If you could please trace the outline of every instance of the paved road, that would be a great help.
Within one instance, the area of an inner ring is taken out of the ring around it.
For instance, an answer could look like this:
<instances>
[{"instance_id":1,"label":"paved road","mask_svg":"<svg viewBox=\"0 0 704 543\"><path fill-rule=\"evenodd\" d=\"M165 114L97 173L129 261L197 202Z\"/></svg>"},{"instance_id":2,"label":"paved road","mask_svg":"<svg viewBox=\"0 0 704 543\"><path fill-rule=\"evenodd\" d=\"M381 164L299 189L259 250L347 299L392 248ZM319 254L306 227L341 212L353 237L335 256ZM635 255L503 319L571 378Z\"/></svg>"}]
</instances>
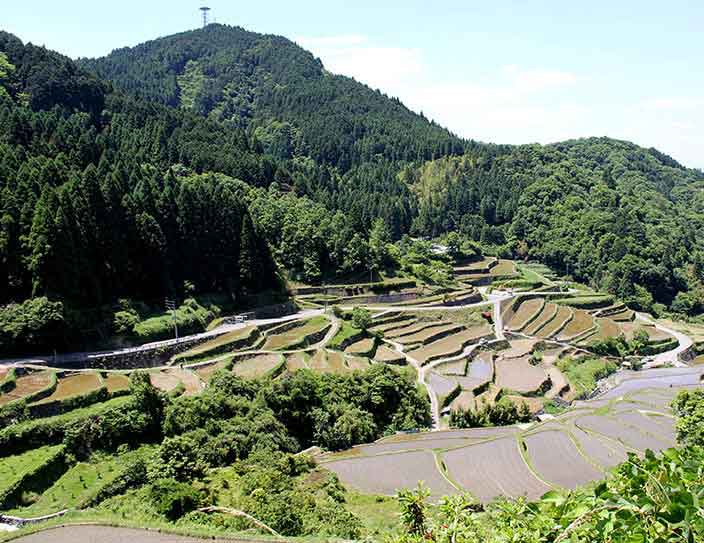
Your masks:
<instances>
[{"instance_id":1,"label":"paved road","mask_svg":"<svg viewBox=\"0 0 704 543\"><path fill-rule=\"evenodd\" d=\"M679 344L675 349L653 356L651 362L647 367L655 367L664 365L670 363L676 366L687 366L678 359L680 355L692 346L693 342L691 338L687 335L667 327L655 321L648 315L641 313L637 313L638 318L646 323L654 325L656 329L671 335L678 340Z\"/></svg>"},{"instance_id":2,"label":"paved road","mask_svg":"<svg viewBox=\"0 0 704 543\"><path fill-rule=\"evenodd\" d=\"M73 526L50 529L16 539L16 543L157 543L202 543L206 541L213 543L220 543L236 541L266 542L270 543L271 540L258 539L217 539L199 539L143 530L90 525L92 526Z\"/></svg>"}]
</instances>

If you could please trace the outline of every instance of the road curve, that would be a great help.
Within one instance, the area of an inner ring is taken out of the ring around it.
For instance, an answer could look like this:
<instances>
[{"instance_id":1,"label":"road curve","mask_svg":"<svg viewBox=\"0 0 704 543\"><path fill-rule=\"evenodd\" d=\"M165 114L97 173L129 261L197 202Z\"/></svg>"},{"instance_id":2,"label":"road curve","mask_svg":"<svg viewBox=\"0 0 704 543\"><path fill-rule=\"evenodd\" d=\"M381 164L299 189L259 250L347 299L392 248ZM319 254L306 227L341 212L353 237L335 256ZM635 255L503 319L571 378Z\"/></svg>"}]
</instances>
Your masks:
<instances>
[{"instance_id":1,"label":"road curve","mask_svg":"<svg viewBox=\"0 0 704 543\"><path fill-rule=\"evenodd\" d=\"M214 543L231 543L234 541L269 542L272 540L258 539L201 539L162 533L160 532L138 529L112 527L96 525L78 525L52 528L14 539L18 543L74 543L78 542L89 543L203 543L207 541Z\"/></svg>"}]
</instances>

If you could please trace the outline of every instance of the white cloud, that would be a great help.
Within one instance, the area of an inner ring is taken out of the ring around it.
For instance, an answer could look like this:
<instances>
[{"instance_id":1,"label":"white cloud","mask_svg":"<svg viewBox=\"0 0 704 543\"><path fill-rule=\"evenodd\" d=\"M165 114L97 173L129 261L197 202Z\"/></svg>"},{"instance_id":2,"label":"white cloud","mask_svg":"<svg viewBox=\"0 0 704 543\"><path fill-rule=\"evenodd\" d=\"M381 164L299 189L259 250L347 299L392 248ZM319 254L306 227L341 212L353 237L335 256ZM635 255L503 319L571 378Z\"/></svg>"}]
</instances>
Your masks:
<instances>
[{"instance_id":1,"label":"white cloud","mask_svg":"<svg viewBox=\"0 0 704 543\"><path fill-rule=\"evenodd\" d=\"M704 144L701 130L695 129L704 125L704 99L686 96L654 97L639 101L631 106L624 106L608 94L609 88L585 75L553 67L508 65L498 67L490 73L463 76L456 72L438 75L419 49L379 46L362 34L320 37L301 37L297 41L317 55L331 72L351 76L390 95L398 97L408 106L464 137L495 143L548 143L577 137L606 136L630 140L645 146L654 146L690 166L704 168ZM590 90L607 90L606 98L597 99Z\"/></svg>"}]
</instances>

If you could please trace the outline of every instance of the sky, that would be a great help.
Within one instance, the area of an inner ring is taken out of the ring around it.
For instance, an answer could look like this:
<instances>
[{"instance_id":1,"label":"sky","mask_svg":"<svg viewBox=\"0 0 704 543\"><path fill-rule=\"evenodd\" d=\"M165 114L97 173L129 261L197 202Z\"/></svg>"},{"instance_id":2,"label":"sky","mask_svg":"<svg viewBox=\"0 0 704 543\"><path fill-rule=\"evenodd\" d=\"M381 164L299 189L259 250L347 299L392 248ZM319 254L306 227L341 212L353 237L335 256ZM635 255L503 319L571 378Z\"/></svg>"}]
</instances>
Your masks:
<instances>
[{"instance_id":1,"label":"sky","mask_svg":"<svg viewBox=\"0 0 704 543\"><path fill-rule=\"evenodd\" d=\"M548 143L577 137L608 136L658 148L688 166L704 169L704 0L590 0L586 3L566 0L447 0L438 3L418 0L301 0L297 2L205 0L212 9L211 16L216 22L240 26L252 31L284 35L313 52L331 72L348 75L401 101L463 137L494 143ZM183 0L119 1L71 0L64 2L39 0L3 5L0 28L18 35L21 39L59 51L72 57L105 55L113 49L200 26L200 3Z\"/></svg>"}]
</instances>

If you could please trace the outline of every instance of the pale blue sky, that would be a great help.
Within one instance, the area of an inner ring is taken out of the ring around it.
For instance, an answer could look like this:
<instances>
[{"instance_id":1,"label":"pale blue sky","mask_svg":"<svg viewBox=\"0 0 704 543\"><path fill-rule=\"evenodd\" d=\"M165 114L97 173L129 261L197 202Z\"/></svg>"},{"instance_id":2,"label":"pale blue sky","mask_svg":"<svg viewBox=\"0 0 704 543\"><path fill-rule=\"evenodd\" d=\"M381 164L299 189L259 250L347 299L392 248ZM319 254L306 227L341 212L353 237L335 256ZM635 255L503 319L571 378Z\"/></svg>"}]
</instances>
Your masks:
<instances>
[{"instance_id":1,"label":"pale blue sky","mask_svg":"<svg viewBox=\"0 0 704 543\"><path fill-rule=\"evenodd\" d=\"M704 1L592 0L583 2L557 1L447 0L439 4L416 0L257 2L206 0L217 22L239 25L253 31L281 34L296 40L321 58L330 71L352 76L401 99L410 107L423 112L462 136L501 143L550 142L573 137L606 135L630 140L645 146L655 146L689 166L704 168ZM167 0L104 2L82 0L63 2L40 0L4 5L0 27L28 41L55 49L72 57L103 55L115 48L199 26L199 2Z\"/></svg>"}]
</instances>

